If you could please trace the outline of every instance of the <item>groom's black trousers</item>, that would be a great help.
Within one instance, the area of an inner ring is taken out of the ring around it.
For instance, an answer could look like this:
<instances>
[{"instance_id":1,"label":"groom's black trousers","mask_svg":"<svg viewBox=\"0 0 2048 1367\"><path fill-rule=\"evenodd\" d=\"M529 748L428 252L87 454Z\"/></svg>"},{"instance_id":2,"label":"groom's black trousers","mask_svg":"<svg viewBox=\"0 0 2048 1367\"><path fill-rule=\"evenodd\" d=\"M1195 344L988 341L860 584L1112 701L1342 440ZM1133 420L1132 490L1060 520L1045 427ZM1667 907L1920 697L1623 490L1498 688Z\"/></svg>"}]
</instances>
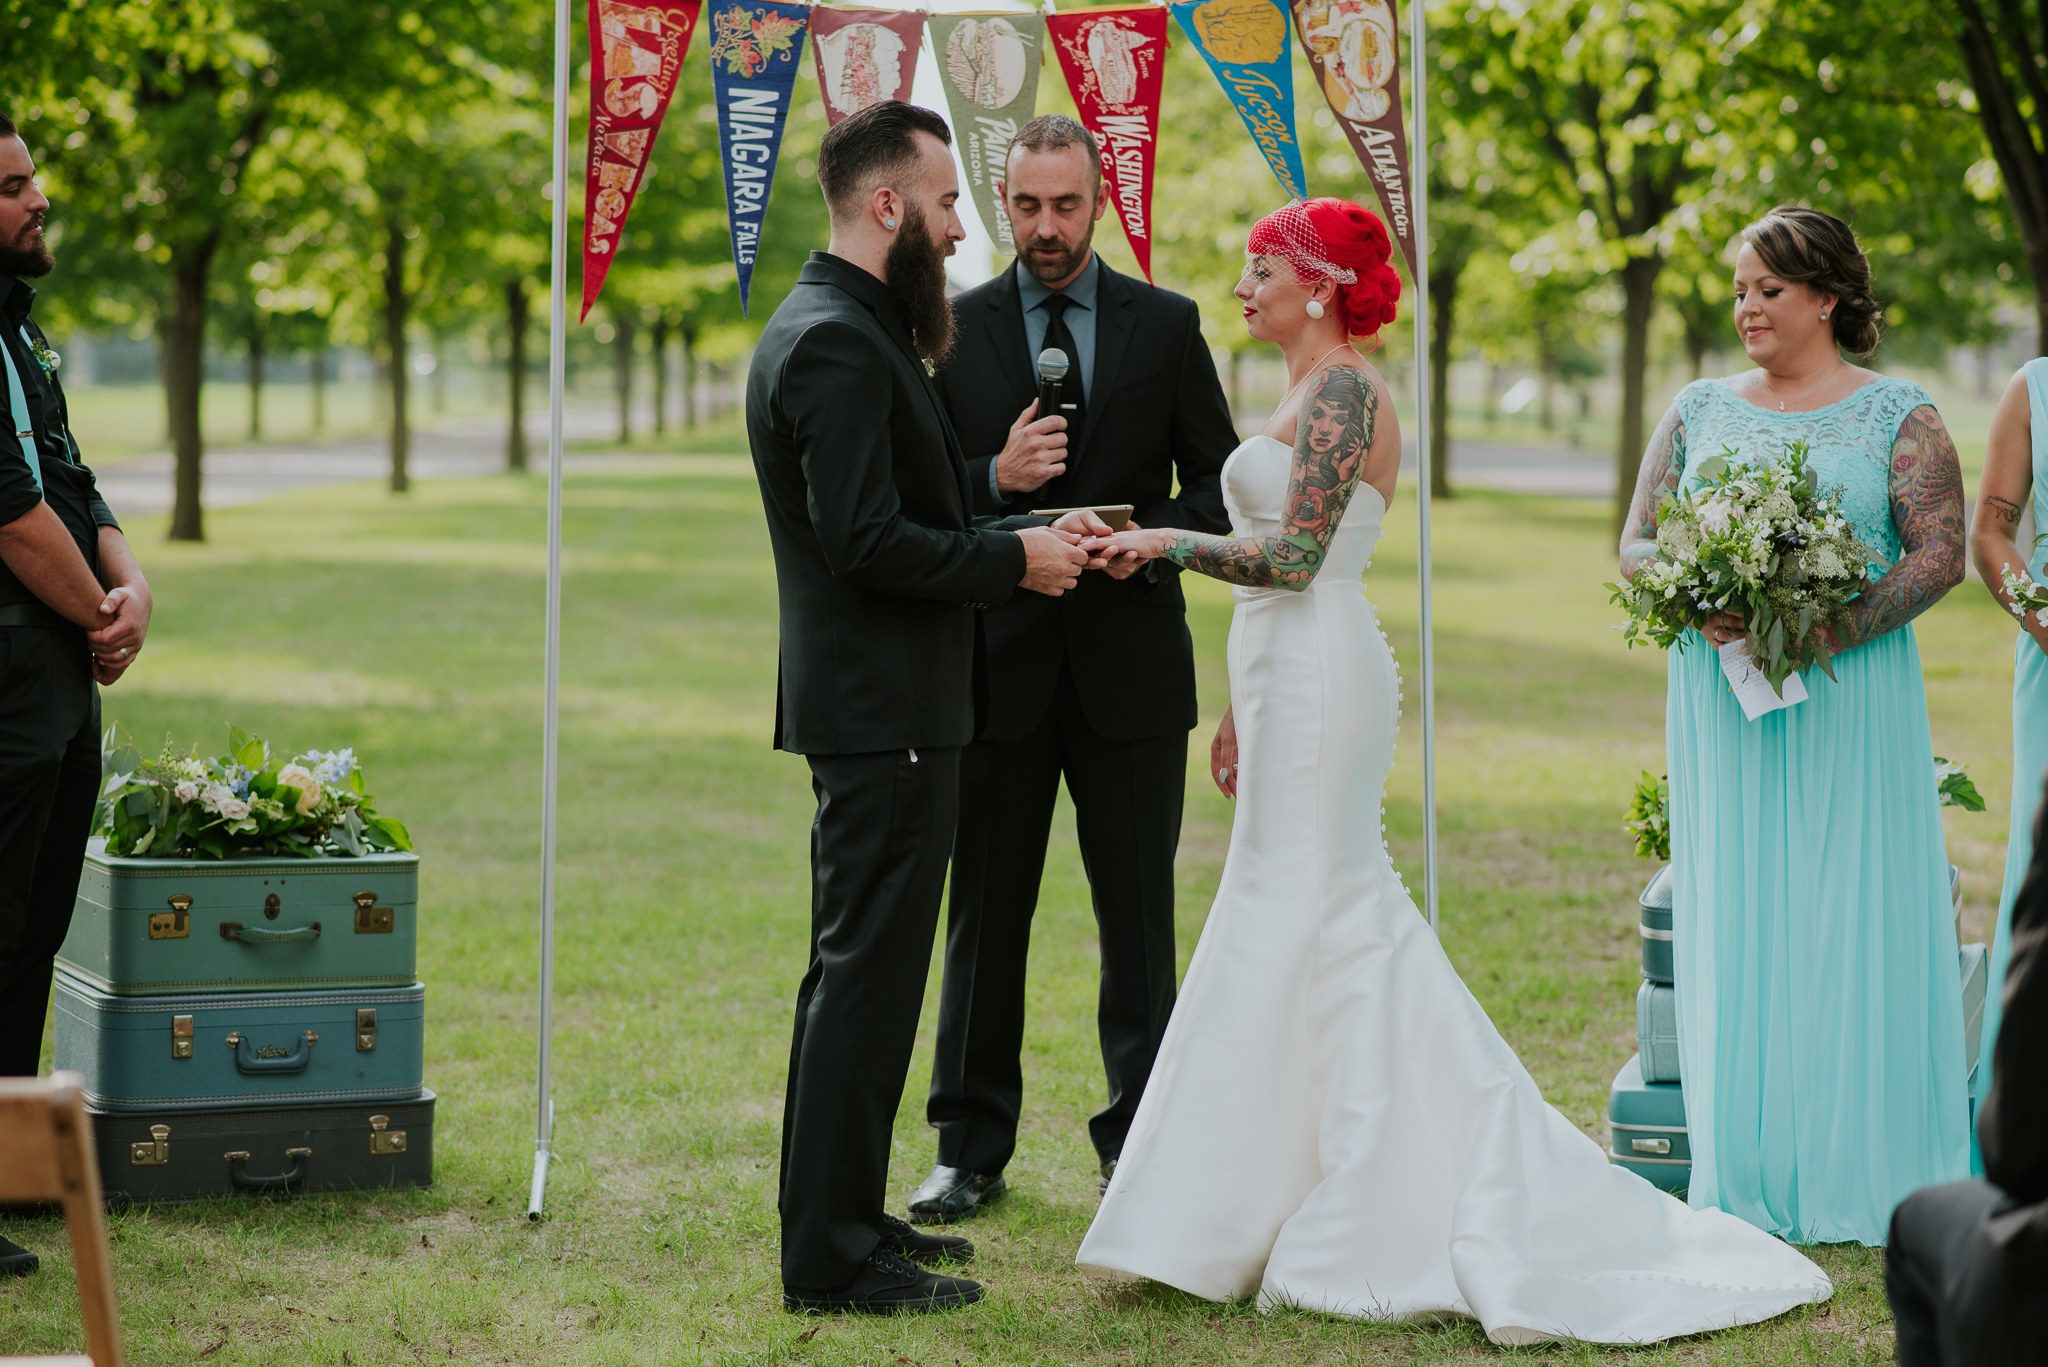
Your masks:
<instances>
[{"instance_id":1,"label":"groom's black trousers","mask_svg":"<svg viewBox=\"0 0 2048 1367\"><path fill-rule=\"evenodd\" d=\"M1058 788L1063 773L1075 807L1078 840L1091 890L1100 948L1098 1028L1108 1086L1108 1105L1090 1120L1090 1136L1102 1162L1119 1156L1175 1001L1174 868L1184 797L1188 740L1186 731L1132 740L1106 739L1088 723L1068 662L1040 724L1018 741L975 742L965 751L936 1051L927 1119L939 1132L938 1163L985 1174L1001 1173L1015 1152L1023 1086L1021 1058L1025 1018L1026 958Z\"/></svg>"},{"instance_id":2,"label":"groom's black trousers","mask_svg":"<svg viewBox=\"0 0 2048 1367\"><path fill-rule=\"evenodd\" d=\"M817 803L812 833L812 928L809 965L797 998L783 1127L779 1200L784 1285L824 1291L847 1285L879 1241L894 1118L903 1094L926 984L958 806L960 749L808 756Z\"/></svg>"},{"instance_id":3,"label":"groom's black trousers","mask_svg":"<svg viewBox=\"0 0 2048 1367\"><path fill-rule=\"evenodd\" d=\"M1896 1324L1898 1362L1904 1367L2030 1367L2048 1359L2048 1205L2017 1206L1996 1187L1984 1181L1966 1181L1924 1188L1907 1197L1893 1214L1887 1251L1886 1284Z\"/></svg>"}]
</instances>

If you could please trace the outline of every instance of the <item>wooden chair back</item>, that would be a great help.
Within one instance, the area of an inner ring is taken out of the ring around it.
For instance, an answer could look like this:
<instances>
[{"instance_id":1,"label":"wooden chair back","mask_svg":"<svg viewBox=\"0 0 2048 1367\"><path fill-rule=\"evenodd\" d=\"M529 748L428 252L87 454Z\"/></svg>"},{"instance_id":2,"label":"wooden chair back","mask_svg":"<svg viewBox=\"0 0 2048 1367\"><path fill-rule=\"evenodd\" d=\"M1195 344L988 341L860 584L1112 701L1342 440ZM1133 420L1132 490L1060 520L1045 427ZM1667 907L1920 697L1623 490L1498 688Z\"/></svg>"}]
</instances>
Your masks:
<instances>
[{"instance_id":1,"label":"wooden chair back","mask_svg":"<svg viewBox=\"0 0 2048 1367\"><path fill-rule=\"evenodd\" d=\"M101 1183L79 1073L61 1071L48 1078L0 1078L0 1203L62 1202L70 1240L88 1352L86 1357L0 1358L3 1363L75 1364L79 1367L121 1367L125 1364L108 1250Z\"/></svg>"}]
</instances>

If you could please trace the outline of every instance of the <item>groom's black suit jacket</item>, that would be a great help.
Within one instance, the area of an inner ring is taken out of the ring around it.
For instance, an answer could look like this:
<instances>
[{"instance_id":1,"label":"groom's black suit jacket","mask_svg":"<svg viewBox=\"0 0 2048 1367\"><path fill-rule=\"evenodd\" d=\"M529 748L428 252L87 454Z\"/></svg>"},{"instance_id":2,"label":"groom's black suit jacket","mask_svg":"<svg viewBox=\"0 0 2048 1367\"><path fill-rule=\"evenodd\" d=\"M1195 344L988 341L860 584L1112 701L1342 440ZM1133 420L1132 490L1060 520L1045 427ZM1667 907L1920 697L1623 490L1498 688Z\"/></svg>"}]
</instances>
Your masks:
<instances>
[{"instance_id":1,"label":"groom's black suit jacket","mask_svg":"<svg viewBox=\"0 0 2048 1367\"><path fill-rule=\"evenodd\" d=\"M1084 430L1068 457L1067 472L1038 491L1018 495L998 506L990 490L989 467L1017 416L1036 396L1035 365L1028 348L1014 265L956 299L957 346L936 380L966 452L969 483L979 512L1016 514L1040 507L1131 504L1141 526L1227 532L1219 472L1238 439L1192 300L1112 271L1098 258L1094 371ZM988 707L983 736L992 740L1018 740L1044 716L1067 656L1087 719L1103 736L1126 740L1188 731L1198 720L1192 649L1177 568L1161 560L1154 572L1119 580L1089 572L1064 599L1019 593L987 615ZM1140 663L1141 687L1116 660Z\"/></svg>"},{"instance_id":2,"label":"groom's black suit jacket","mask_svg":"<svg viewBox=\"0 0 2048 1367\"><path fill-rule=\"evenodd\" d=\"M975 733L978 612L1009 600L1026 571L1023 545L1011 530L1046 520L976 518L960 446L893 295L873 275L825 252L813 252L796 285L764 331L750 369L745 413L777 571L780 622L776 748L806 754L848 754L965 745Z\"/></svg>"}]
</instances>

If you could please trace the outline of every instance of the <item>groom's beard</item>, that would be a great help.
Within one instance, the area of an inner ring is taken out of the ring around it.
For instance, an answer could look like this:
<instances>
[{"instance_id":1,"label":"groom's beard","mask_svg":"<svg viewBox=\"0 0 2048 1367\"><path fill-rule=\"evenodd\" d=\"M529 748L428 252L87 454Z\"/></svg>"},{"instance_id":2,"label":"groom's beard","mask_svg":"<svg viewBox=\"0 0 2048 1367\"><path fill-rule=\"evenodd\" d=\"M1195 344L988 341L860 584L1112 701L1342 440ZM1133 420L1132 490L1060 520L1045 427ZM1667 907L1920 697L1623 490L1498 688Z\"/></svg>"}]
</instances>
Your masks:
<instances>
[{"instance_id":1,"label":"groom's beard","mask_svg":"<svg viewBox=\"0 0 2048 1367\"><path fill-rule=\"evenodd\" d=\"M903 230L890 245L884 264L887 283L911 329L918 352L934 367L944 362L953 348L955 324L952 304L946 293L945 254L942 244L930 233L920 209L910 208L905 211Z\"/></svg>"},{"instance_id":2,"label":"groom's beard","mask_svg":"<svg viewBox=\"0 0 2048 1367\"><path fill-rule=\"evenodd\" d=\"M55 260L47 244L46 235L30 237L30 229L41 226L42 220L37 219L25 224L15 240L0 246L0 274L22 279L40 277L54 269Z\"/></svg>"}]
</instances>

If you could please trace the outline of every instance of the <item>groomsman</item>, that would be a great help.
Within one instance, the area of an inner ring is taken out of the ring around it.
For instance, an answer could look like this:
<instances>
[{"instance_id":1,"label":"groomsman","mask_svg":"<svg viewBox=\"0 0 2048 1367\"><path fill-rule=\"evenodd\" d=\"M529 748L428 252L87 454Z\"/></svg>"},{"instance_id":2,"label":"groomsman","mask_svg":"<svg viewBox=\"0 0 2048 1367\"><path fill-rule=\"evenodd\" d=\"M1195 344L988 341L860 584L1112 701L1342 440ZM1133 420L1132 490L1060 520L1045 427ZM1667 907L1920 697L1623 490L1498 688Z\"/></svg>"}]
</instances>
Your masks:
<instances>
[{"instance_id":1,"label":"groomsman","mask_svg":"<svg viewBox=\"0 0 2048 1367\"><path fill-rule=\"evenodd\" d=\"M1002 1193L1021 1108L1026 955L1058 785L1066 777L1098 925L1101 965L1098 1017L1109 1099L1089 1128L1105 1179L1117 1161L1175 998L1173 883L1190 730L1198 720L1192 649L1176 567L1158 561L1129 579L1090 574L1064 598L1015 595L986 615L988 711L984 728L964 753L936 1057L926 1116L939 1133L937 1165L909 1201L914 1223L952 1223ZM1107 209L1096 142L1078 121L1051 115L1033 119L1013 139L1000 188L1018 247L1017 261L992 281L955 298L958 344L936 380L965 450L978 512L1017 514L1036 508L1133 504L1137 523L1227 532L1219 470L1238 440L1193 301L1112 271L1092 250L1092 231ZM1050 346L1069 358L1057 414L1036 412L1037 355Z\"/></svg>"}]
</instances>

